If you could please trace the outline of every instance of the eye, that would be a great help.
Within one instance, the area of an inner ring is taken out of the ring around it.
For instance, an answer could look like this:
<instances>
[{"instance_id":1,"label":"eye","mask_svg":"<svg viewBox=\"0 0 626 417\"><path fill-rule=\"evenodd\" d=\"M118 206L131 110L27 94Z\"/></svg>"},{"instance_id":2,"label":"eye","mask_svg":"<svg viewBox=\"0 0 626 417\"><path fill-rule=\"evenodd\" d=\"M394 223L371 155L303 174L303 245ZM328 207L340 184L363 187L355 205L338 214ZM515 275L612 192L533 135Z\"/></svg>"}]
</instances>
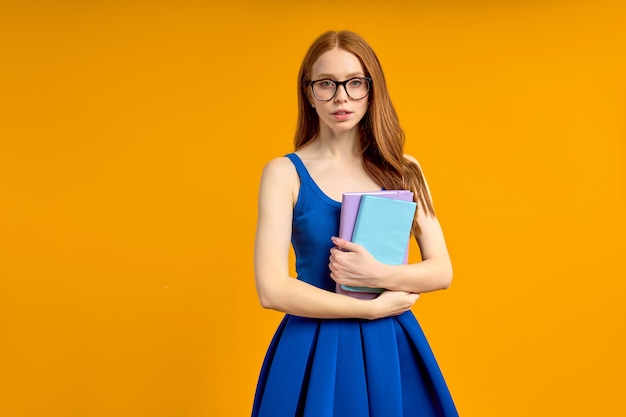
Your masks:
<instances>
[{"instance_id":1,"label":"eye","mask_svg":"<svg viewBox=\"0 0 626 417\"><path fill-rule=\"evenodd\" d=\"M317 83L321 88L334 88L335 86L334 82L333 82L330 80L322 80Z\"/></svg>"},{"instance_id":2,"label":"eye","mask_svg":"<svg viewBox=\"0 0 626 417\"><path fill-rule=\"evenodd\" d=\"M348 83L350 87L354 87L357 88L361 86L364 82L363 79L359 78L354 78L350 80L349 81Z\"/></svg>"}]
</instances>

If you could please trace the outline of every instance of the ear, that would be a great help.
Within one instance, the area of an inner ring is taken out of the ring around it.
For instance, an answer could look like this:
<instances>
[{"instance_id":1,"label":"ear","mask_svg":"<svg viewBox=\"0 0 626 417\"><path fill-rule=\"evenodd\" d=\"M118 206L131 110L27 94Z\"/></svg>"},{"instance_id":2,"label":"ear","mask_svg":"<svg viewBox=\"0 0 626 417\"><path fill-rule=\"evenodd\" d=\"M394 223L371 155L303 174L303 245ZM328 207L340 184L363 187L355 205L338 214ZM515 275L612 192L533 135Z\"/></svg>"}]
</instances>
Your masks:
<instances>
[{"instance_id":1,"label":"ear","mask_svg":"<svg viewBox=\"0 0 626 417\"><path fill-rule=\"evenodd\" d=\"M315 107L315 103L316 101L313 95L312 94L310 86L307 85L305 88L307 100L308 100L311 106L312 107L314 108Z\"/></svg>"}]
</instances>

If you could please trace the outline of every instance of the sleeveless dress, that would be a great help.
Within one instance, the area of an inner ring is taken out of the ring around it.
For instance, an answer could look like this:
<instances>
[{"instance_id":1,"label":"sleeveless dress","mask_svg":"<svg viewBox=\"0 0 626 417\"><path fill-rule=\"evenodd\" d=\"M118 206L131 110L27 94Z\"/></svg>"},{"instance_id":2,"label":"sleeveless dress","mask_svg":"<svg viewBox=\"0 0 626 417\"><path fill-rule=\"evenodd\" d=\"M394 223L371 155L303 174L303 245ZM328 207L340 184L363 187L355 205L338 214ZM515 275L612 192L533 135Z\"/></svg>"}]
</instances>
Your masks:
<instances>
[{"instance_id":1,"label":"sleeveless dress","mask_svg":"<svg viewBox=\"0 0 626 417\"><path fill-rule=\"evenodd\" d=\"M252 413L254 417L458 417L457 411L443 377L422 330L410 310L398 316L373 320L355 319L319 319L307 318L286 314L279 326L268 349L259 377ZM329 276L328 259L332 245L330 237L337 234L341 204L324 194L311 177L299 157L293 153L286 155L295 166L300 178L299 196L293 212L292 241L296 257L297 279L326 290L335 292L335 283Z\"/></svg>"}]
</instances>

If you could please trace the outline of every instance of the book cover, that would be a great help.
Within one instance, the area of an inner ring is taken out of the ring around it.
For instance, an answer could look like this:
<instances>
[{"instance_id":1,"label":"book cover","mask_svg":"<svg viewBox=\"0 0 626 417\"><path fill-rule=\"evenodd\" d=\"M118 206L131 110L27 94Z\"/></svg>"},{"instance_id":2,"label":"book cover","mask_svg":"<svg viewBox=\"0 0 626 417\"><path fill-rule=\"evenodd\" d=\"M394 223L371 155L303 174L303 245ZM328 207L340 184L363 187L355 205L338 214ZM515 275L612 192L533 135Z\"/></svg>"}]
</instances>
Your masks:
<instances>
[{"instance_id":1,"label":"book cover","mask_svg":"<svg viewBox=\"0 0 626 417\"><path fill-rule=\"evenodd\" d=\"M355 223L359 208L362 196L365 195L372 195L385 198L397 199L409 202L413 201L413 193L408 190L378 190L380 191L358 192L349 192L343 193L342 200L342 204L340 216L339 232L338 236L343 239L351 241Z\"/></svg>"}]
</instances>

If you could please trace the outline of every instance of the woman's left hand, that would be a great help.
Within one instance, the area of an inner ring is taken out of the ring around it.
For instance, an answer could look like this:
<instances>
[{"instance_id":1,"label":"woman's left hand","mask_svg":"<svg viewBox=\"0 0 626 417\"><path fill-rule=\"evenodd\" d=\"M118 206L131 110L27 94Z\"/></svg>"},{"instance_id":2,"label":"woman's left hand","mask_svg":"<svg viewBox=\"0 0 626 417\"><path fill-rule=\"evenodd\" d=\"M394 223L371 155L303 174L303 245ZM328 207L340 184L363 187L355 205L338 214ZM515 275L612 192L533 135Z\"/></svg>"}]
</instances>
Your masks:
<instances>
[{"instance_id":1,"label":"woman's left hand","mask_svg":"<svg viewBox=\"0 0 626 417\"><path fill-rule=\"evenodd\" d=\"M336 246L330 250L329 265L331 278L339 284L353 286L359 286L375 288L380 286L377 284L382 264L375 259L363 246L337 237L332 237L331 240Z\"/></svg>"}]
</instances>

